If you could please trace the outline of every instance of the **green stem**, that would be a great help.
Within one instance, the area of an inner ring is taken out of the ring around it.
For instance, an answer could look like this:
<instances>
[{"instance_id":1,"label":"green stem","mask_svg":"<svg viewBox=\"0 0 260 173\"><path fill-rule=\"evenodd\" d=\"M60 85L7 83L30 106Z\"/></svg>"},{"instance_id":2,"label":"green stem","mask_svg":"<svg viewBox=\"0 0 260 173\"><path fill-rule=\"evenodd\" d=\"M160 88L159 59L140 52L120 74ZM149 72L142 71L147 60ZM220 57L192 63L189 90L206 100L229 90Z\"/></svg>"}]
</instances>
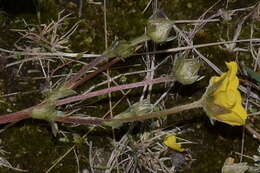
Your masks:
<instances>
[{"instance_id":1,"label":"green stem","mask_svg":"<svg viewBox=\"0 0 260 173\"><path fill-rule=\"evenodd\" d=\"M184 105L177 106L172 108L156 112L154 112L150 113L135 117L119 119L112 119L107 121L114 121L127 123L126 122L142 121L148 119L157 118L163 116L170 115L168 114L173 114L187 110L191 109L198 108L202 107L202 103L201 105L202 100L200 98L200 100Z\"/></svg>"}]
</instances>

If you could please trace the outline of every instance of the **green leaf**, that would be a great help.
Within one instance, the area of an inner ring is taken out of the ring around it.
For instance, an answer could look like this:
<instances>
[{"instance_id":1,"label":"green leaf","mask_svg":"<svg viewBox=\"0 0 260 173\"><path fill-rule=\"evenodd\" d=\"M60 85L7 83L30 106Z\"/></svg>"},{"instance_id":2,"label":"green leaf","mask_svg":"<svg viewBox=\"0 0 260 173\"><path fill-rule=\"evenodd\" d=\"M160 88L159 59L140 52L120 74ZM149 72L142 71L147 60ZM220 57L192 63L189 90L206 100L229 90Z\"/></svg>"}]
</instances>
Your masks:
<instances>
[{"instance_id":1,"label":"green leaf","mask_svg":"<svg viewBox=\"0 0 260 173\"><path fill-rule=\"evenodd\" d=\"M63 86L60 87L55 89L51 92L50 91L49 96L47 96L48 99L52 101L54 101L61 98L66 97L77 93L73 90L68 88L67 88Z\"/></svg>"},{"instance_id":2,"label":"green leaf","mask_svg":"<svg viewBox=\"0 0 260 173\"><path fill-rule=\"evenodd\" d=\"M260 82L260 73L255 72L255 71L250 68L246 66L244 66L244 68L249 76L253 79L257 81L259 84Z\"/></svg>"}]
</instances>

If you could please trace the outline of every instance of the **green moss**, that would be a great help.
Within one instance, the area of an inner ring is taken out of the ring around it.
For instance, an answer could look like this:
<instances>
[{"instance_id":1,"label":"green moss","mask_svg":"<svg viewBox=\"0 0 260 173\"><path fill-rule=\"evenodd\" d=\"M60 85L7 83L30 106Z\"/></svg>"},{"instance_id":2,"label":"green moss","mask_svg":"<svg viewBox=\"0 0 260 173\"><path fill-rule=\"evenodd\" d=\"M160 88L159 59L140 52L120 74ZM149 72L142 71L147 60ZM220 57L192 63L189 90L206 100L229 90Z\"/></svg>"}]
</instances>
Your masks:
<instances>
[{"instance_id":1,"label":"green moss","mask_svg":"<svg viewBox=\"0 0 260 173\"><path fill-rule=\"evenodd\" d=\"M9 160L13 166L18 166L22 169L28 170L28 172L42 172L47 170L51 166L53 161L54 161L69 149L71 146L63 143L59 143L56 139L53 138L48 128L42 126L38 123L34 121L33 122L27 121L28 122L17 124L14 128L8 129L8 133L2 134L1 137L3 140L2 146L4 146L4 149L10 153L4 157ZM71 152L58 166L58 170L63 171L73 172L75 170L74 166L69 164L76 163ZM5 173L12 172L12 170L5 169L1 168L1 172ZM69 165L65 168L61 167L61 163L63 165Z\"/></svg>"}]
</instances>

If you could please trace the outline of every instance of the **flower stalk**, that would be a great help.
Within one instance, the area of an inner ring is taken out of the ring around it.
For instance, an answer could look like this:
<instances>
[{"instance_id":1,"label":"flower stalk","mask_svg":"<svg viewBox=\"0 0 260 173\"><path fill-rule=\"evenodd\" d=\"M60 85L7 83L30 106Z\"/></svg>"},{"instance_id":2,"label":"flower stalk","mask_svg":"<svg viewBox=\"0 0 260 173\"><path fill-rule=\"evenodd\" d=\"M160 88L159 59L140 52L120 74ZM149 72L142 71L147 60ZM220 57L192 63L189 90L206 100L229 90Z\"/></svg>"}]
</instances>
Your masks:
<instances>
[{"instance_id":1,"label":"flower stalk","mask_svg":"<svg viewBox=\"0 0 260 173\"><path fill-rule=\"evenodd\" d=\"M93 97L106 94L112 92L116 91L121 90L129 89L143 86L153 84L165 82L169 82L175 80L174 78L170 77L161 77L151 80L147 80L145 81L128 84L122 85L117 86L104 89L81 95L74 96L59 100L56 101L56 105L62 105L78 101Z\"/></svg>"},{"instance_id":2,"label":"flower stalk","mask_svg":"<svg viewBox=\"0 0 260 173\"><path fill-rule=\"evenodd\" d=\"M54 121L57 121L65 123L74 123L84 125L98 125L111 126L111 124L121 124L129 122L143 121L148 119L157 118L164 116L165 116L178 113L183 111L202 107L202 101L200 98L200 100L187 104L178 106L168 109L161 111L154 112L145 114L138 116L132 116L128 118L117 118L107 119L91 117L75 117L73 116L69 117L63 116L65 117L56 117L58 118Z\"/></svg>"},{"instance_id":3,"label":"flower stalk","mask_svg":"<svg viewBox=\"0 0 260 173\"><path fill-rule=\"evenodd\" d=\"M150 113L134 117L126 118L115 119L105 120L108 121L113 121L124 122L124 123L128 122L143 121L148 119L157 118L164 116L170 115L171 114L175 114L183 111L197 108L201 108L202 106L202 101L200 98L200 100L187 104L178 106L168 109L160 111Z\"/></svg>"}]
</instances>

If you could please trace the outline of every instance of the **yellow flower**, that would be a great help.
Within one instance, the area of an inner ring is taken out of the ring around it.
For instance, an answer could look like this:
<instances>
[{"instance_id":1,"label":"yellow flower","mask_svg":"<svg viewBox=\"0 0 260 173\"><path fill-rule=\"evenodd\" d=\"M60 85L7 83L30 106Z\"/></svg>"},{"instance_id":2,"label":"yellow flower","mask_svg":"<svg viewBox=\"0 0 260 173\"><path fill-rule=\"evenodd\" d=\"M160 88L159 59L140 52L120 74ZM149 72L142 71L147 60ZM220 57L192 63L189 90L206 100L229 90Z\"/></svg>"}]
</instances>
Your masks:
<instances>
[{"instance_id":1,"label":"yellow flower","mask_svg":"<svg viewBox=\"0 0 260 173\"><path fill-rule=\"evenodd\" d=\"M164 139L163 143L170 148L177 151L181 152L185 151L184 150L179 143L176 143L176 136L172 135L166 135L166 137Z\"/></svg>"},{"instance_id":2,"label":"yellow flower","mask_svg":"<svg viewBox=\"0 0 260 173\"><path fill-rule=\"evenodd\" d=\"M239 81L236 75L237 71L237 66L236 62L231 62L226 64L228 68L228 72L224 73L219 77L213 77L210 79L209 86L204 96L203 107L206 112L210 118L226 123L230 125L237 126L244 125L247 117L247 114L241 103L242 99L239 91L238 92Z\"/></svg>"}]
</instances>

